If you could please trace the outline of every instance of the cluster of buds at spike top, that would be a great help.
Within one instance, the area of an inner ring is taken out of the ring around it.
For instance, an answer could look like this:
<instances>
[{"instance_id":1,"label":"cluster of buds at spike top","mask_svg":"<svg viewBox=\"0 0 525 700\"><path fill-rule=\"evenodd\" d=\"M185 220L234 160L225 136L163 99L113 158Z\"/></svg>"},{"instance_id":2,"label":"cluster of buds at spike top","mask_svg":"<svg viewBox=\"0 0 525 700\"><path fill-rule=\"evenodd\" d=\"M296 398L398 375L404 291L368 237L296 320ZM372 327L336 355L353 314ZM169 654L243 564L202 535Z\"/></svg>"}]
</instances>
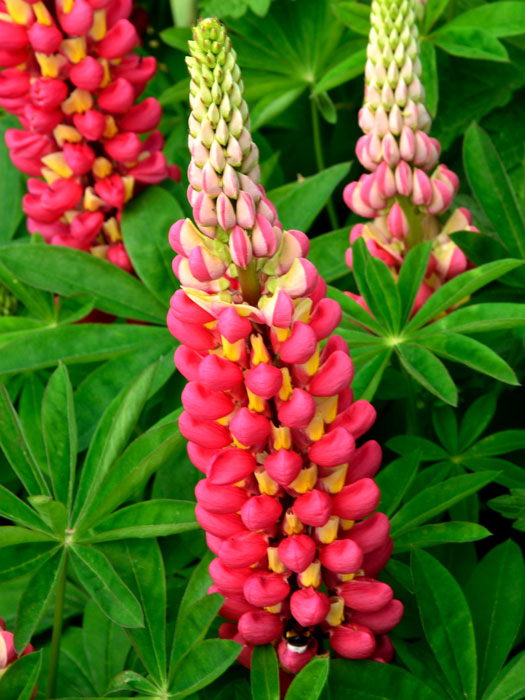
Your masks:
<instances>
[{"instance_id":1,"label":"cluster of buds at spike top","mask_svg":"<svg viewBox=\"0 0 525 700\"><path fill-rule=\"evenodd\" d=\"M6 631L6 626L4 620L0 617L0 678L3 676L9 666L15 662L19 658L33 652L34 648L30 643L19 655L16 651L14 644L14 635L10 632ZM36 693L36 687L32 696L33 698Z\"/></svg>"},{"instance_id":2,"label":"cluster of buds at spike top","mask_svg":"<svg viewBox=\"0 0 525 700\"><path fill-rule=\"evenodd\" d=\"M13 163L23 172L31 176L23 203L29 231L39 233L50 243L86 250L131 272L131 264L122 242L120 219L124 204L144 186L160 182L169 176L179 180L179 168L168 165L162 151L164 139L158 130L143 141L140 136L156 128L161 118L161 107L157 100L151 97L134 104L157 69L154 57L141 57L132 52L140 40L129 18L134 5L131 0L0 0L0 75L0 106L18 117L23 129L8 129L5 138Z\"/></svg>"},{"instance_id":3,"label":"cluster of buds at spike top","mask_svg":"<svg viewBox=\"0 0 525 700\"><path fill-rule=\"evenodd\" d=\"M207 534L208 547L218 556L210 565L213 588L225 597L220 634L244 645L239 660L249 666L253 645L275 644L283 670L295 674L315 655L322 652L325 638L341 657L389 661L394 651L386 635L399 621L403 610L389 586L375 579L392 552L388 517L375 511L381 494L373 478L381 463L381 447L372 439L356 448L356 442L374 422L376 414L369 402L354 399L350 386L354 371L346 342L333 333L341 318L340 306L326 295L326 284L307 257L309 241L300 231L283 231L276 212L257 182L256 148L251 142L240 76L228 38L217 19L198 23L189 63L192 80L190 195L197 226L188 220L176 222L170 232L170 241L177 254L173 267L183 286L173 295L167 327L181 343L175 354L176 367L189 380L182 393L183 412L178 422L192 462L206 476L196 486L196 517Z\"/></svg>"},{"instance_id":4,"label":"cluster of buds at spike top","mask_svg":"<svg viewBox=\"0 0 525 700\"><path fill-rule=\"evenodd\" d=\"M428 136L431 120L424 103L425 94L421 81L421 64L419 56L418 21L424 11L424 4L415 0L373 0L371 7L371 24L365 71L365 89L364 104L359 113L359 125L365 134L358 140L356 151L359 161L370 172L362 175L358 181L350 183L344 190L344 201L353 212L372 221L354 226L350 235L351 244L359 237L363 237L371 254L383 260L397 274L409 248L421 241L432 239L434 244L428 270L416 304L420 305L442 283L465 270L468 263L462 251L452 243L449 234L461 230L477 230L471 224L471 216L467 209L458 209L443 226L437 216L447 212L457 191L459 182L457 176L443 164L438 164L441 147L436 139ZM347 252L347 264L352 267L352 252L350 248Z\"/></svg>"}]
</instances>

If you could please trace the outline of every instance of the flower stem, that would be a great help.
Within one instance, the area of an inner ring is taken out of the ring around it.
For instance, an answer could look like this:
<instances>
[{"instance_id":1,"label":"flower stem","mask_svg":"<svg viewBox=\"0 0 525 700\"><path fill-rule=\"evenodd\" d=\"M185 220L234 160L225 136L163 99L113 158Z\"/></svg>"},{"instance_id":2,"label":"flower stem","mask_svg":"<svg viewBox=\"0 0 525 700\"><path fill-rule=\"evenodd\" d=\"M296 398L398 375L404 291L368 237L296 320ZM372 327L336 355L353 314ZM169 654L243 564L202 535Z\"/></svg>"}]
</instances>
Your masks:
<instances>
[{"instance_id":1,"label":"flower stem","mask_svg":"<svg viewBox=\"0 0 525 700\"><path fill-rule=\"evenodd\" d=\"M237 267L239 278L239 283L242 294L243 300L252 306L257 306L261 293L257 272L255 259L245 268Z\"/></svg>"},{"instance_id":2,"label":"flower stem","mask_svg":"<svg viewBox=\"0 0 525 700\"><path fill-rule=\"evenodd\" d=\"M59 656L62 632L63 615L64 609L67 577L68 561L68 551L66 550L63 567L57 587L53 622L49 669L47 691L47 696L48 700L55 699L57 680Z\"/></svg>"},{"instance_id":3,"label":"flower stem","mask_svg":"<svg viewBox=\"0 0 525 700\"><path fill-rule=\"evenodd\" d=\"M191 27L196 22L197 16L197 11L196 0L170 0L172 14L175 26L180 27Z\"/></svg>"},{"instance_id":4,"label":"flower stem","mask_svg":"<svg viewBox=\"0 0 525 700\"><path fill-rule=\"evenodd\" d=\"M321 135L320 123L318 109L314 99L310 98L311 107L312 125L314 149L317 167L319 172L325 169ZM334 205L331 196L330 196L327 202L326 207L331 226L334 231L338 228L338 221Z\"/></svg>"}]
</instances>

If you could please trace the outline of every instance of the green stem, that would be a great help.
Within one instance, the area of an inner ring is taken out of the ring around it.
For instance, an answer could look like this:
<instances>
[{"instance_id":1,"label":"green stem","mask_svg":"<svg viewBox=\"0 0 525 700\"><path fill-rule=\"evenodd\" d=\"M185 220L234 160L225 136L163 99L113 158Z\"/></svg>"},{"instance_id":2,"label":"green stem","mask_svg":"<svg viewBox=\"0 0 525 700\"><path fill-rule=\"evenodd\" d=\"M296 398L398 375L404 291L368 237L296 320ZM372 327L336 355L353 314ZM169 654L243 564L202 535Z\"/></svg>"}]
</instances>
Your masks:
<instances>
[{"instance_id":1,"label":"green stem","mask_svg":"<svg viewBox=\"0 0 525 700\"><path fill-rule=\"evenodd\" d=\"M174 22L176 27L189 27L196 23L197 15L197 4L196 0L170 0L171 9Z\"/></svg>"},{"instance_id":2,"label":"green stem","mask_svg":"<svg viewBox=\"0 0 525 700\"><path fill-rule=\"evenodd\" d=\"M56 695L58 667L61 639L67 577L68 559L68 551L66 550L63 567L57 587L53 623L48 679L47 692L47 699L52 700Z\"/></svg>"},{"instance_id":3,"label":"green stem","mask_svg":"<svg viewBox=\"0 0 525 700\"><path fill-rule=\"evenodd\" d=\"M254 260L245 268L237 267L239 278L239 283L243 299L249 304L256 307L261 295L261 291L256 266L256 261Z\"/></svg>"},{"instance_id":4,"label":"green stem","mask_svg":"<svg viewBox=\"0 0 525 700\"><path fill-rule=\"evenodd\" d=\"M319 172L323 171L325 168L322 146L321 132L319 115L317 106L314 99L310 98L311 107L312 125L314 149L317 167ZM334 231L338 228L338 222L334 204L330 195L326 207L331 226Z\"/></svg>"}]
</instances>

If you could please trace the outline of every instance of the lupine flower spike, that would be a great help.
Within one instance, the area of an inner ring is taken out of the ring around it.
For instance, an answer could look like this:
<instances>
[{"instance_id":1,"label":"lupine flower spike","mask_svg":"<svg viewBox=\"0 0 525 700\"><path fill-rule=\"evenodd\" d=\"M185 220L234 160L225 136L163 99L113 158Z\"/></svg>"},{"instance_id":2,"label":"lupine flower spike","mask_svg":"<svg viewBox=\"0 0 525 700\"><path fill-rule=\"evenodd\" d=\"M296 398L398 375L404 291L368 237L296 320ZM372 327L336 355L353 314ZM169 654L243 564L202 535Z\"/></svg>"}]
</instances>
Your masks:
<instances>
[{"instance_id":1,"label":"lupine flower spike","mask_svg":"<svg viewBox=\"0 0 525 700\"><path fill-rule=\"evenodd\" d=\"M195 224L188 219L176 222L170 230L170 244L178 254L172 265L183 287L173 295L167 326L181 344L174 355L177 367L189 381L182 393L181 433L187 438L190 460L205 476L196 486L196 517L207 534L208 547L218 556L211 564L212 589L223 595L221 637L235 639L244 646L238 660L249 666L253 645L274 644L287 679L330 643L336 653L347 658L389 661L394 651L386 635L399 621L403 610L389 586L375 579L392 552L388 517L375 511L381 496L373 478L381 462L381 447L373 439L356 446L356 442L375 421L375 410L366 400L354 401L350 385L354 371L345 340L332 334L341 319L340 305L326 297L326 284L307 257L310 242L302 231L283 231L276 211L259 182L258 151L250 136L248 112L235 53L223 27L214 19L203 19L194 30L187 62L191 78L189 196Z\"/></svg>"},{"instance_id":2,"label":"lupine flower spike","mask_svg":"<svg viewBox=\"0 0 525 700\"><path fill-rule=\"evenodd\" d=\"M23 650L21 654L17 654L14 644L14 635L10 632L6 630L6 626L4 620L0 617L0 678L3 676L9 666L19 658L33 652L35 648L30 644Z\"/></svg>"},{"instance_id":3,"label":"lupine flower spike","mask_svg":"<svg viewBox=\"0 0 525 700\"><path fill-rule=\"evenodd\" d=\"M168 166L162 153L163 139L158 130L143 141L139 136L157 127L161 117L161 105L152 97L134 104L157 69L154 57L140 57L132 52L140 40L129 18L134 5L131 0L0 0L0 65L5 69L0 74L0 106L18 117L23 128L7 130L6 141L14 164L30 177L23 205L29 232L38 232L50 243L82 249L109 260L124 269L131 270L131 264L122 242L120 219L124 204L145 185L158 183L169 176L179 179L178 167Z\"/></svg>"},{"instance_id":4,"label":"lupine flower spike","mask_svg":"<svg viewBox=\"0 0 525 700\"><path fill-rule=\"evenodd\" d=\"M478 231L472 225L472 218L468 209L458 208L443 225L439 217L448 211L459 184L458 177L443 164L438 163L441 149L439 141L427 135L432 121L425 106L425 93L421 81L421 64L419 56L418 22L424 11L424 2L420 0L373 0L371 7L371 24L365 71L365 101L359 113L359 125L365 134L357 141L356 154L361 163L369 172L345 187L343 199L352 211L371 221L355 225L350 232L350 244L362 236L370 253L384 261L396 277L409 249L421 241L433 240L432 252L425 278L416 299L414 312L441 284L466 270L468 262L464 254L449 238L450 233L463 230ZM352 248L347 251L347 264L352 268ZM364 305L364 301L358 296L357 301Z\"/></svg>"}]
</instances>

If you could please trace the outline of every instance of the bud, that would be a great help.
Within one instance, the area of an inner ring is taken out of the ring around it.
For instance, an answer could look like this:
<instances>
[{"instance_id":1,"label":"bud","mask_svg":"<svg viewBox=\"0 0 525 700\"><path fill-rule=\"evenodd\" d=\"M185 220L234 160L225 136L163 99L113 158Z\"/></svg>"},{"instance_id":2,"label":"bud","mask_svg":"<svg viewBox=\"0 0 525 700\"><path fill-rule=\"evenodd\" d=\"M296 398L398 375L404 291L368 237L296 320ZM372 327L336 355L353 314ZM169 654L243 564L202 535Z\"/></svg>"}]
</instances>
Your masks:
<instances>
[{"instance_id":1,"label":"bud","mask_svg":"<svg viewBox=\"0 0 525 700\"><path fill-rule=\"evenodd\" d=\"M196 518L201 527L207 532L213 535L224 539L241 532L245 531L244 525L240 517L237 513L219 514L209 512L198 503L195 509Z\"/></svg>"},{"instance_id":2,"label":"bud","mask_svg":"<svg viewBox=\"0 0 525 700\"><path fill-rule=\"evenodd\" d=\"M265 611L259 611L255 612L248 612L242 615L238 624L239 631L247 643L255 645L263 645L271 642L281 635L283 627L282 622L277 616Z\"/></svg>"},{"instance_id":3,"label":"bud","mask_svg":"<svg viewBox=\"0 0 525 700\"><path fill-rule=\"evenodd\" d=\"M349 387L354 375L354 370L353 365L348 355L341 351L335 351L329 357L316 374L312 378L309 385L309 391L314 396L332 396L339 393Z\"/></svg>"},{"instance_id":4,"label":"bud","mask_svg":"<svg viewBox=\"0 0 525 700\"><path fill-rule=\"evenodd\" d=\"M330 602L328 596L315 590L314 588L310 587L293 592L290 600L290 610L292 615L302 627L307 627L321 623L329 613L330 607Z\"/></svg>"},{"instance_id":5,"label":"bud","mask_svg":"<svg viewBox=\"0 0 525 700\"><path fill-rule=\"evenodd\" d=\"M269 455L264 462L264 467L272 479L281 485L286 486L296 479L302 469L303 463L301 456L295 452L284 449L281 449Z\"/></svg>"},{"instance_id":6,"label":"bud","mask_svg":"<svg viewBox=\"0 0 525 700\"><path fill-rule=\"evenodd\" d=\"M278 520L282 511L282 507L278 500L267 495L263 494L258 496L253 496L244 503L241 509L241 518L246 528L253 531L270 529Z\"/></svg>"},{"instance_id":7,"label":"bud","mask_svg":"<svg viewBox=\"0 0 525 700\"><path fill-rule=\"evenodd\" d=\"M201 421L194 418L185 411L179 416L179 429L186 439L195 442L203 447L214 448L219 448L228 446L231 442L231 436L229 430L223 426L213 421ZM236 459L229 469L221 469L221 476L217 473L219 468L218 464L213 470L214 463L211 464L209 477L211 482L220 484L235 483L240 478L232 478L231 482L228 477L235 473L235 468L240 469L239 461ZM245 464L242 465L246 468Z\"/></svg>"},{"instance_id":8,"label":"bud","mask_svg":"<svg viewBox=\"0 0 525 700\"><path fill-rule=\"evenodd\" d=\"M236 386L243 380L243 374L239 367L234 363L227 359L214 355L208 355L202 359L199 368L199 379L210 389L221 391L233 389Z\"/></svg>"},{"instance_id":9,"label":"bud","mask_svg":"<svg viewBox=\"0 0 525 700\"><path fill-rule=\"evenodd\" d=\"M219 555L222 562L228 567L234 569L252 566L261 560L266 555L267 542L267 538L262 534L255 532L242 532L231 537L224 541L220 548Z\"/></svg>"},{"instance_id":10,"label":"bud","mask_svg":"<svg viewBox=\"0 0 525 700\"><path fill-rule=\"evenodd\" d=\"M124 131L132 131L138 133L144 133L156 128L160 121L162 114L162 109L159 102L154 97L149 97L141 102L131 107L119 120L119 127Z\"/></svg>"},{"instance_id":11,"label":"bud","mask_svg":"<svg viewBox=\"0 0 525 700\"><path fill-rule=\"evenodd\" d=\"M243 588L244 596L249 603L257 607L268 607L276 605L285 599L290 592L290 588L283 576L273 573L259 572L261 573L253 573L250 577L245 580Z\"/></svg>"},{"instance_id":12,"label":"bud","mask_svg":"<svg viewBox=\"0 0 525 700\"><path fill-rule=\"evenodd\" d=\"M284 362L290 364L296 363L301 364L306 363L314 353L317 347L317 338L315 332L308 324L298 321L293 324L291 336L281 344L279 351L280 359Z\"/></svg>"},{"instance_id":13,"label":"bud","mask_svg":"<svg viewBox=\"0 0 525 700\"><path fill-rule=\"evenodd\" d=\"M208 478L211 484L223 485L224 484L233 484L243 480L251 474L256 468L256 462L255 458L250 452L232 447L222 451L214 458L209 467ZM204 444L204 446L212 447L213 446ZM225 445L217 445L221 447Z\"/></svg>"},{"instance_id":14,"label":"bud","mask_svg":"<svg viewBox=\"0 0 525 700\"><path fill-rule=\"evenodd\" d=\"M264 442L269 435L271 427L268 419L264 416L249 410L247 407L241 407L230 421L229 425L232 435L243 445L247 447L257 445Z\"/></svg>"},{"instance_id":15,"label":"bud","mask_svg":"<svg viewBox=\"0 0 525 700\"><path fill-rule=\"evenodd\" d=\"M208 420L215 420L223 417L232 412L234 405L232 399L223 392L212 391L203 385L197 382L189 382L183 390L181 397L184 408L192 415L197 418Z\"/></svg>"},{"instance_id":16,"label":"bud","mask_svg":"<svg viewBox=\"0 0 525 700\"><path fill-rule=\"evenodd\" d=\"M246 581L252 577L252 571L250 568L240 569L230 569L224 565L222 561L218 558L211 561L209 567L209 572L212 579L218 588L228 595L238 595L242 594Z\"/></svg>"},{"instance_id":17,"label":"bud","mask_svg":"<svg viewBox=\"0 0 525 700\"><path fill-rule=\"evenodd\" d=\"M195 495L198 502L201 505L208 511L212 513L222 514L235 513L244 505L248 498L245 490L233 485L222 485L212 484L206 479L202 479L197 484L195 488Z\"/></svg>"},{"instance_id":18,"label":"bud","mask_svg":"<svg viewBox=\"0 0 525 700\"><path fill-rule=\"evenodd\" d=\"M316 552L316 547L314 541L307 535L299 534L289 536L281 541L278 546L278 554L280 559L287 568L297 573L301 573L313 562Z\"/></svg>"},{"instance_id":19,"label":"bud","mask_svg":"<svg viewBox=\"0 0 525 700\"><path fill-rule=\"evenodd\" d=\"M373 512L379 503L380 497L379 489L373 480L369 478L363 478L350 485L345 487L333 497L333 513L343 519L352 520L359 520Z\"/></svg>"},{"instance_id":20,"label":"bud","mask_svg":"<svg viewBox=\"0 0 525 700\"><path fill-rule=\"evenodd\" d=\"M337 626L330 631L330 643L334 650L344 658L353 659L365 659L370 658L374 653L376 646L375 638L371 631L366 627L358 624L351 623Z\"/></svg>"},{"instance_id":21,"label":"bud","mask_svg":"<svg viewBox=\"0 0 525 700\"><path fill-rule=\"evenodd\" d=\"M376 550L385 544L388 539L390 530L390 522L386 515L382 513L375 513L362 522L356 523L346 536L356 542L365 554Z\"/></svg>"},{"instance_id":22,"label":"bud","mask_svg":"<svg viewBox=\"0 0 525 700\"><path fill-rule=\"evenodd\" d=\"M109 30L101 41L97 44L97 52L102 58L111 59L121 58L125 54L129 53L139 41L135 28L127 19L119 19Z\"/></svg>"},{"instance_id":23,"label":"bud","mask_svg":"<svg viewBox=\"0 0 525 700\"><path fill-rule=\"evenodd\" d=\"M363 577L359 577L344 583L338 589L338 593L344 600L345 605L356 611L365 612L371 612L379 610L385 607L393 599L393 591L387 584L373 579Z\"/></svg>"},{"instance_id":24,"label":"bud","mask_svg":"<svg viewBox=\"0 0 525 700\"><path fill-rule=\"evenodd\" d=\"M83 90L93 92L98 89L102 82L104 75L104 68L93 56L87 56L81 61L72 67L69 76L70 79L75 86Z\"/></svg>"},{"instance_id":25,"label":"bud","mask_svg":"<svg viewBox=\"0 0 525 700\"><path fill-rule=\"evenodd\" d=\"M234 343L242 339L246 339L252 331L252 326L250 321L245 317L240 316L233 306L225 309L221 314L219 318L218 327L220 334L226 338L230 343Z\"/></svg>"},{"instance_id":26,"label":"bud","mask_svg":"<svg viewBox=\"0 0 525 700\"><path fill-rule=\"evenodd\" d=\"M369 629L375 634L384 634L388 632L400 622L403 614L403 605L400 600L393 599L379 610L368 612L352 612L352 622L366 626Z\"/></svg>"},{"instance_id":27,"label":"bud","mask_svg":"<svg viewBox=\"0 0 525 700\"><path fill-rule=\"evenodd\" d=\"M291 641L282 640L278 648L278 653L279 661L283 668L290 673L298 673L315 655L317 651L317 643L314 639L307 647L299 646L294 646L292 637Z\"/></svg>"},{"instance_id":28,"label":"bud","mask_svg":"<svg viewBox=\"0 0 525 700\"><path fill-rule=\"evenodd\" d=\"M322 527L328 520L332 513L332 500L329 494L323 492L316 489L314 489L297 497L293 505L293 509L298 518L305 524L315 527Z\"/></svg>"},{"instance_id":29,"label":"bud","mask_svg":"<svg viewBox=\"0 0 525 700\"><path fill-rule=\"evenodd\" d=\"M245 269L251 262L253 255L252 247L250 240L245 231L241 226L237 225L233 228L229 241L229 248L233 263L238 266Z\"/></svg>"},{"instance_id":30,"label":"bud","mask_svg":"<svg viewBox=\"0 0 525 700\"><path fill-rule=\"evenodd\" d=\"M349 458L355 448L355 440L347 431L342 428L338 428L326 434L319 440L311 445L308 451L308 455L314 463L324 467L334 467L348 462Z\"/></svg>"}]
</instances>

